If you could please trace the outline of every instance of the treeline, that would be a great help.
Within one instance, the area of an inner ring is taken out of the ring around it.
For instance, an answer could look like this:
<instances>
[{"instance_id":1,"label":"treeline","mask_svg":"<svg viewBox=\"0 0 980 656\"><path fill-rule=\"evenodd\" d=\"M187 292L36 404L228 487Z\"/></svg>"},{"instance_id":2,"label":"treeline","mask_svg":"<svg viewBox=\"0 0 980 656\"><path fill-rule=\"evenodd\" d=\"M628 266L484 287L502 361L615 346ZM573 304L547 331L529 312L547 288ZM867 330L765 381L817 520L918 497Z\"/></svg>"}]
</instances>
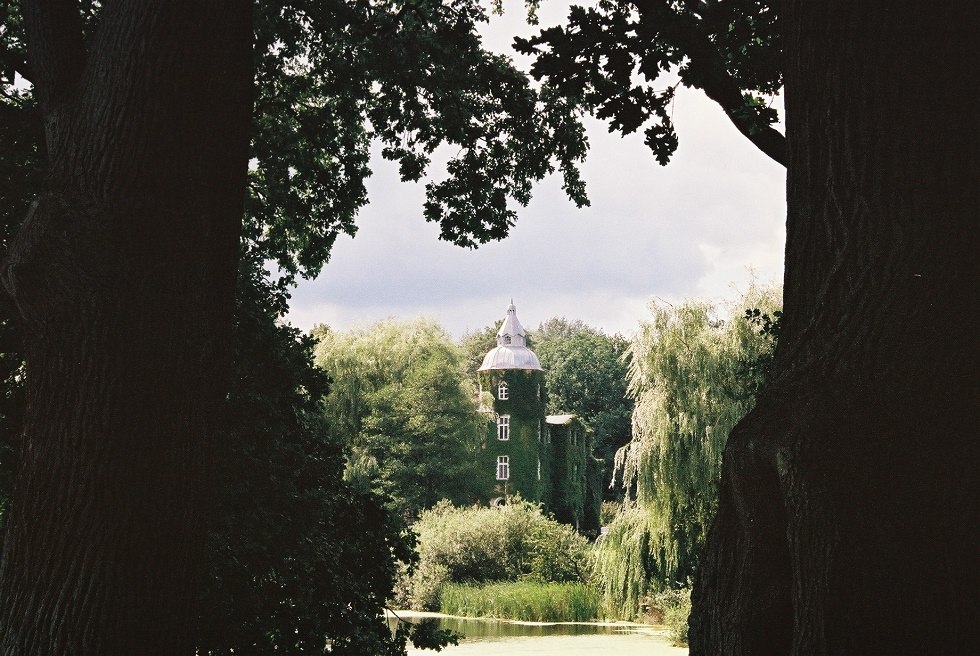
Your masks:
<instances>
[{"instance_id":1,"label":"treeline","mask_svg":"<svg viewBox=\"0 0 980 656\"><path fill-rule=\"evenodd\" d=\"M546 370L549 412L574 412L594 432L597 454L607 461L607 510L614 509L606 535L594 546L523 501L506 511L472 508L482 488L474 454L484 436L474 372L494 341L495 325L455 340L429 319L389 320L365 329L338 332L322 325L306 336L276 320L286 312L286 292L263 276L258 262L245 261L239 281L234 385L218 422L222 427L211 457L216 466L210 493L207 576L200 589L197 636L200 654L303 653L327 641L348 653L402 653L408 634L393 635L380 617L391 600L426 608L443 608L441 594L451 591L455 611L517 613L491 605L486 599L512 597L525 606L535 588L525 584L573 586L567 596L550 587L541 602L562 606L546 612L634 618L647 606L685 597L714 505L721 451L730 426L748 410L764 377L778 327L778 293L754 290L723 318L707 304L656 305L633 340L604 333L577 320L551 319L531 333L531 344ZM9 496L24 378L15 349L5 349L2 420L0 424L0 523ZM478 595L481 585L524 586ZM429 633L429 645L443 637Z\"/></svg>"},{"instance_id":2,"label":"treeline","mask_svg":"<svg viewBox=\"0 0 980 656\"><path fill-rule=\"evenodd\" d=\"M696 301L679 304L656 303L632 340L608 335L577 321L551 319L531 333L531 344L546 370L550 411L577 413L596 434L597 452L608 460L607 530L577 572L576 583L587 584L601 594L601 616L631 619L650 611L683 619L690 585L714 510L722 453L730 428L748 411L765 380L779 328L779 290L754 288L727 309ZM457 605L441 603L439 596L447 585L478 586L532 581L543 584L570 582L567 577L528 572L497 573L500 566L465 570L431 560L432 539L454 545L465 562L484 562L473 554L498 540L495 510L466 510L478 497L484 473L472 468L481 437L474 374L485 352L494 346L495 326L469 334L458 344L433 322L419 319L410 321L389 320L362 330L341 333L319 328L318 364L335 380L326 408L335 432L350 444L347 477L384 495L405 522L423 517L415 526L423 561L400 600L422 610L459 610L468 596L451 587ZM552 557L531 542L514 539L509 548L520 548L526 561ZM426 511L442 498L457 506L456 510ZM580 561L578 547L564 555L571 563Z\"/></svg>"},{"instance_id":3,"label":"treeline","mask_svg":"<svg viewBox=\"0 0 980 656\"><path fill-rule=\"evenodd\" d=\"M495 346L496 324L468 334L457 341L432 320L418 318L406 320L389 319L365 328L338 332L321 325L312 332L317 341L316 364L332 379L331 392L325 399L325 413L330 432L350 448L346 478L363 489L369 488L386 497L389 505L407 522L443 498L461 506L478 501L489 487L492 472L480 471L475 457L485 433L486 419L480 415L476 372L485 354ZM610 336L579 321L555 317L531 333L531 345L544 366L549 413L576 413L593 433L597 453L606 463L605 481L610 481L615 451L629 442L632 401L626 396L627 366L623 358L630 342L618 335Z\"/></svg>"}]
</instances>

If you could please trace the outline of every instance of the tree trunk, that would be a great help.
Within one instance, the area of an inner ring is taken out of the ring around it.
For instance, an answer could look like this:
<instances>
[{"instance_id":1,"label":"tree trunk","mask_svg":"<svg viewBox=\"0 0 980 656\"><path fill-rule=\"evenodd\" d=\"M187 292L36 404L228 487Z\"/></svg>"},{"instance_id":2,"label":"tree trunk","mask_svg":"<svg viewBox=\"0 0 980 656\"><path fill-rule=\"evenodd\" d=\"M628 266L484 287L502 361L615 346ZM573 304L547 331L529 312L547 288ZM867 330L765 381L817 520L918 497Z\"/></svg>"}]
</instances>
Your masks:
<instances>
[{"instance_id":1,"label":"tree trunk","mask_svg":"<svg viewBox=\"0 0 980 656\"><path fill-rule=\"evenodd\" d=\"M203 558L202 494L208 441L224 395L229 369L229 340L247 160L251 94L251 7L247 0L190 1L131 0L104 3L97 31L86 46L73 1L24 2L34 88L44 117L49 164L46 181L5 261L1 276L25 328L28 398L18 473L0 567L0 654L190 654L196 580Z\"/></svg>"},{"instance_id":2,"label":"tree trunk","mask_svg":"<svg viewBox=\"0 0 980 656\"><path fill-rule=\"evenodd\" d=\"M691 629L691 654L922 654L967 653L977 645L978 544L976 539L978 438L977 264L980 204L977 84L978 3L967 0L945 4L840 0L818 3L795 0L785 6L788 207L784 315L773 380L752 412L735 428L726 447L718 511L695 590Z\"/></svg>"}]
</instances>

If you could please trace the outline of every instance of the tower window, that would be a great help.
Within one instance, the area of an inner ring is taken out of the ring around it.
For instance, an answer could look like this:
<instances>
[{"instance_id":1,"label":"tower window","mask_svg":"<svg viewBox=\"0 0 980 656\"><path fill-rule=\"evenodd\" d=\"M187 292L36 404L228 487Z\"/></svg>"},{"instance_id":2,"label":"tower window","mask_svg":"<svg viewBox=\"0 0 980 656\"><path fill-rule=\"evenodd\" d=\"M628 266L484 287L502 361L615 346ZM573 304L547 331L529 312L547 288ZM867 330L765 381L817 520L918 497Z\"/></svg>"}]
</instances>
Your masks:
<instances>
[{"instance_id":1,"label":"tower window","mask_svg":"<svg viewBox=\"0 0 980 656\"><path fill-rule=\"evenodd\" d=\"M509 480L509 456L498 456L497 462L496 480Z\"/></svg>"},{"instance_id":2,"label":"tower window","mask_svg":"<svg viewBox=\"0 0 980 656\"><path fill-rule=\"evenodd\" d=\"M497 434L498 440L504 441L509 440L510 434L510 415L499 415L497 422L497 428L498 432Z\"/></svg>"},{"instance_id":3,"label":"tower window","mask_svg":"<svg viewBox=\"0 0 980 656\"><path fill-rule=\"evenodd\" d=\"M510 335L506 335L505 337L504 335L503 341L504 345L511 345L512 343L512 338Z\"/></svg>"},{"instance_id":4,"label":"tower window","mask_svg":"<svg viewBox=\"0 0 980 656\"><path fill-rule=\"evenodd\" d=\"M506 381L501 381L498 386L498 399L503 400L507 400L509 397L509 390Z\"/></svg>"}]
</instances>

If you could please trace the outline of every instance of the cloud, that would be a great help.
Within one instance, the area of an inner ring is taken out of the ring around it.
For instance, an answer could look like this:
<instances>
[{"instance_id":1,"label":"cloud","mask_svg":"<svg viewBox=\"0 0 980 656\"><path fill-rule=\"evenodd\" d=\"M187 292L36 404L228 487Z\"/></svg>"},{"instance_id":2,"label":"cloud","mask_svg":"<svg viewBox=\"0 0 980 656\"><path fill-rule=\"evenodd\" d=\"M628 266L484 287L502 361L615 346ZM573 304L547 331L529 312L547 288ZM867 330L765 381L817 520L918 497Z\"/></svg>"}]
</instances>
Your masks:
<instances>
[{"instance_id":1,"label":"cloud","mask_svg":"<svg viewBox=\"0 0 980 656\"><path fill-rule=\"evenodd\" d=\"M500 321L512 296L524 324L532 327L553 316L576 318L611 332L630 333L647 314L646 302L654 296L674 301L694 296L716 299L733 298L754 274L760 281L781 281L785 220L784 171L741 136L715 104L695 90L683 89L677 95L673 112L681 147L667 167L659 166L638 135L609 134L601 122L588 120L591 155L582 170L593 206L579 211L565 198L555 177L541 183L507 239L468 251L438 240L438 227L423 220L424 185L400 183L393 166L377 157L373 158L374 175L367 181L371 203L361 214L355 239L339 238L331 259L318 280L304 282L294 293L289 320L303 329L321 321L340 329L393 316L428 315L457 335Z\"/></svg>"}]
</instances>

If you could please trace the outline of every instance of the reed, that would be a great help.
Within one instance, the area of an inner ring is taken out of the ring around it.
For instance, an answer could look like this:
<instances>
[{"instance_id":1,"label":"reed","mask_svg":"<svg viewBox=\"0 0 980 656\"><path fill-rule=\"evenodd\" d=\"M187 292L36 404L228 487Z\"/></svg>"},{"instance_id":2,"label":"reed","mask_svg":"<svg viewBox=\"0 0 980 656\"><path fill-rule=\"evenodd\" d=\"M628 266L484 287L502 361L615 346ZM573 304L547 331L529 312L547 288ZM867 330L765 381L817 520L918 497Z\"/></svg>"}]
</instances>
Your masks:
<instances>
[{"instance_id":1,"label":"reed","mask_svg":"<svg viewBox=\"0 0 980 656\"><path fill-rule=\"evenodd\" d=\"M498 583L480 586L461 584L448 584L443 587L440 599L440 612L453 615L477 617L490 617L528 621L590 621L598 618L601 596L595 588L579 583L544 583L523 581Z\"/></svg>"}]
</instances>

